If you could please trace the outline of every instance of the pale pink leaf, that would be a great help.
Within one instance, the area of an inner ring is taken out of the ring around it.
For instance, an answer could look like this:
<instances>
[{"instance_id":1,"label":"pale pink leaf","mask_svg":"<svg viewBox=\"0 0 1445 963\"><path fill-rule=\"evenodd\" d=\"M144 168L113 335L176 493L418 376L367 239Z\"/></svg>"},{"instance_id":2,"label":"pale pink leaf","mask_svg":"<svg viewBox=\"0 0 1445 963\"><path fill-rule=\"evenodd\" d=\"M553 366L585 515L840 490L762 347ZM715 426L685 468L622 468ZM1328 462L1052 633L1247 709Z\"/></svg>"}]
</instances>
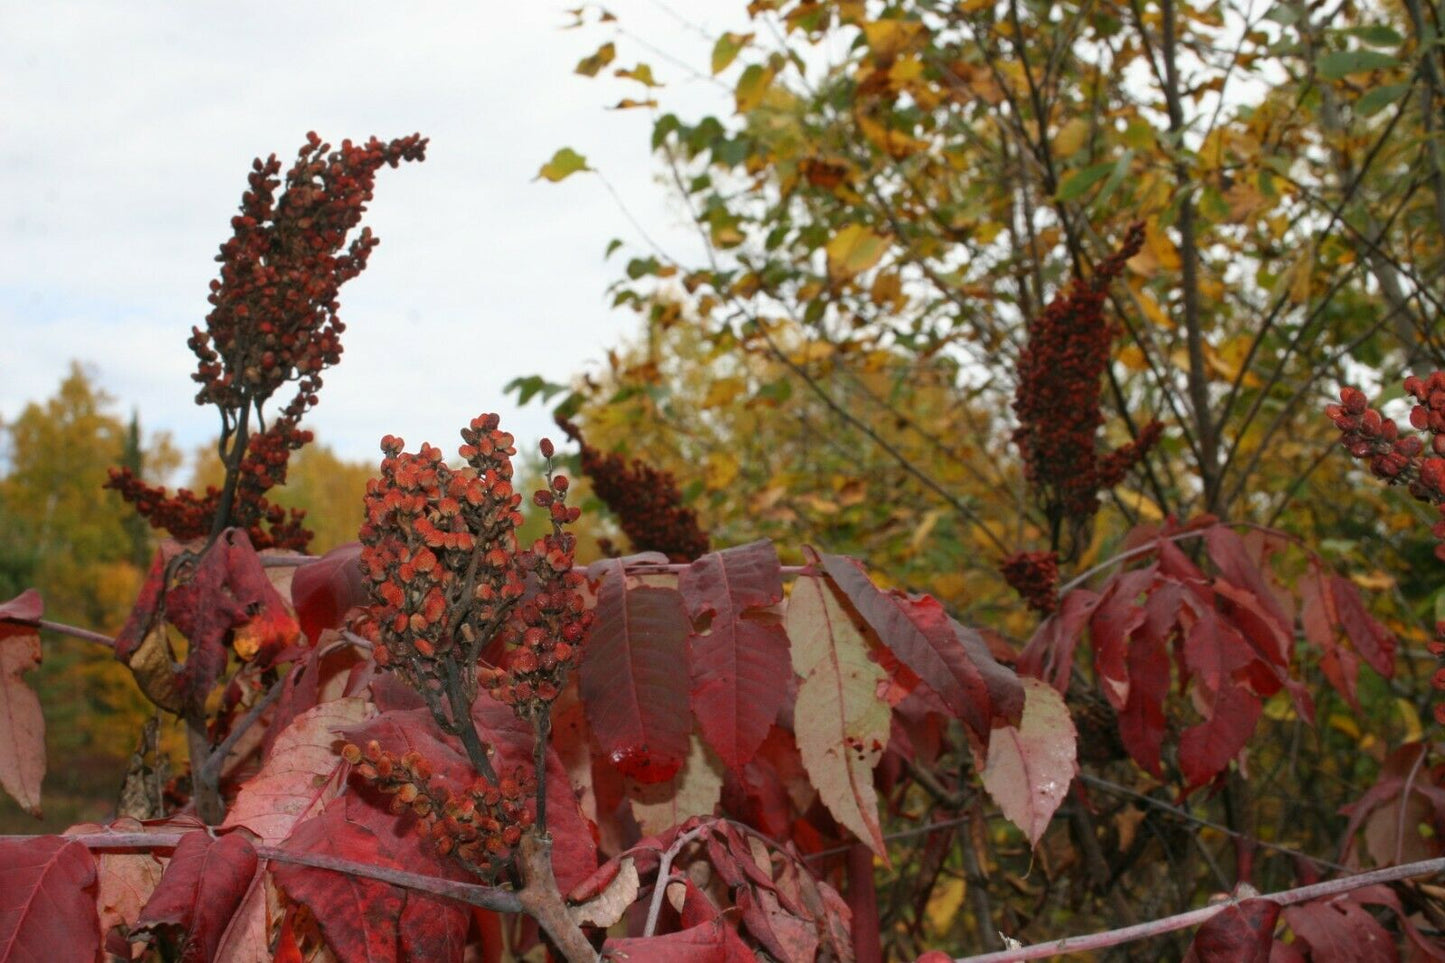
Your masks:
<instances>
[{"instance_id":1,"label":"pale pink leaf","mask_svg":"<svg viewBox=\"0 0 1445 963\"><path fill-rule=\"evenodd\" d=\"M868 657L868 643L827 579L803 576L794 584L786 615L794 671L803 678L795 704L796 738L803 765L826 807L836 820L886 859L886 848L882 839L872 773L888 741L891 720L888 705L876 695L886 673Z\"/></svg>"},{"instance_id":2,"label":"pale pink leaf","mask_svg":"<svg viewBox=\"0 0 1445 963\"><path fill-rule=\"evenodd\" d=\"M1034 678L1024 678L1025 705L1020 725L993 729L981 774L983 785L1008 819L1023 830L1033 846L1037 844L1067 792L1076 772L1077 735L1074 724L1062 697L1048 684Z\"/></svg>"},{"instance_id":3,"label":"pale pink leaf","mask_svg":"<svg viewBox=\"0 0 1445 963\"><path fill-rule=\"evenodd\" d=\"M271 753L259 773L244 784L224 824L224 828L243 826L256 834L267 845L277 845L288 837L295 826L305 819L318 814L327 801L337 795L343 783L334 774L340 762L339 747L346 739L337 731L361 723L370 713L370 705L360 697L350 697L323 703L298 716L277 738Z\"/></svg>"},{"instance_id":4,"label":"pale pink leaf","mask_svg":"<svg viewBox=\"0 0 1445 963\"><path fill-rule=\"evenodd\" d=\"M41 786L46 766L43 716L38 698L22 678L23 674L40 664L41 658L40 637L34 628L12 623L0 624L0 786L24 809L37 817L41 815L40 802Z\"/></svg>"}]
</instances>

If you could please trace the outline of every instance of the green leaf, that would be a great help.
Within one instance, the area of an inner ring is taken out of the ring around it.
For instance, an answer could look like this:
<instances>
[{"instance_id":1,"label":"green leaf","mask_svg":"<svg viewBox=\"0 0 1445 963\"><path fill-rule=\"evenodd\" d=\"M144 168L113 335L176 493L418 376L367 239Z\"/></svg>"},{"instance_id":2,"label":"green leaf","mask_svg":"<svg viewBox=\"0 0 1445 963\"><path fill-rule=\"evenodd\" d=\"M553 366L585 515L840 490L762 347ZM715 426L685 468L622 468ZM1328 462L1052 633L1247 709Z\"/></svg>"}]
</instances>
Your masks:
<instances>
[{"instance_id":1,"label":"green leaf","mask_svg":"<svg viewBox=\"0 0 1445 963\"><path fill-rule=\"evenodd\" d=\"M577 153L570 148L561 148L553 156L551 160L540 168L536 179L545 179L554 183L563 180L574 173L593 170L587 164L585 157Z\"/></svg>"},{"instance_id":2,"label":"green leaf","mask_svg":"<svg viewBox=\"0 0 1445 963\"><path fill-rule=\"evenodd\" d=\"M561 392L567 390L568 386L549 382L537 374L514 379L504 387L504 393L516 391L518 396L517 405L524 405L539 393L544 401L549 401L552 397Z\"/></svg>"},{"instance_id":3,"label":"green leaf","mask_svg":"<svg viewBox=\"0 0 1445 963\"><path fill-rule=\"evenodd\" d=\"M610 257L623 243L622 239L618 238L613 238L607 245L604 255L604 260Z\"/></svg>"},{"instance_id":4,"label":"green leaf","mask_svg":"<svg viewBox=\"0 0 1445 963\"><path fill-rule=\"evenodd\" d=\"M1403 37L1391 27L1384 25L1372 25L1348 28L1344 32L1371 46L1397 46L1403 43Z\"/></svg>"},{"instance_id":5,"label":"green leaf","mask_svg":"<svg viewBox=\"0 0 1445 963\"><path fill-rule=\"evenodd\" d=\"M1103 163L1096 164L1071 173L1061 182L1055 198L1060 201L1067 201L1075 199L1084 194L1091 187L1115 171L1116 161L1111 161Z\"/></svg>"},{"instance_id":6,"label":"green leaf","mask_svg":"<svg viewBox=\"0 0 1445 963\"><path fill-rule=\"evenodd\" d=\"M1319 56L1315 62L1316 71L1324 78L1334 80L1341 79L1351 74L1394 67L1400 65L1400 60L1394 56L1370 50L1359 49L1355 50L1333 52Z\"/></svg>"},{"instance_id":7,"label":"green leaf","mask_svg":"<svg viewBox=\"0 0 1445 963\"><path fill-rule=\"evenodd\" d=\"M1410 88L1410 84L1392 84L1373 88L1356 101L1355 106L1356 113L1362 116L1371 116L1402 97Z\"/></svg>"},{"instance_id":8,"label":"green leaf","mask_svg":"<svg viewBox=\"0 0 1445 963\"><path fill-rule=\"evenodd\" d=\"M1264 19L1283 25L1287 25L1296 22L1299 16L1298 12L1293 8L1283 3L1277 3L1264 15Z\"/></svg>"},{"instance_id":9,"label":"green leaf","mask_svg":"<svg viewBox=\"0 0 1445 963\"><path fill-rule=\"evenodd\" d=\"M712 52L711 61L711 70L714 75L720 73L728 67L753 38L754 33L739 34L725 32L717 41Z\"/></svg>"}]
</instances>

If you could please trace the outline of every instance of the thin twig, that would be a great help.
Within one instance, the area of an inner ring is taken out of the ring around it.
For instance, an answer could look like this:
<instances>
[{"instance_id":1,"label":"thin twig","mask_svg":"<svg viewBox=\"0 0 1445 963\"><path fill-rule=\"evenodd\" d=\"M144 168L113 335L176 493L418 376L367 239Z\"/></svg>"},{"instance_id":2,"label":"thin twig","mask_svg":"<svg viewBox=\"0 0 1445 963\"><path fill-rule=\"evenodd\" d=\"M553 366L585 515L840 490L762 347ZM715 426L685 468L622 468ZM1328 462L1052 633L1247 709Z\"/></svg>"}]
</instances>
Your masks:
<instances>
[{"instance_id":1,"label":"thin twig","mask_svg":"<svg viewBox=\"0 0 1445 963\"><path fill-rule=\"evenodd\" d=\"M276 862L306 866L381 881L405 889L429 893L440 897L499 912L516 913L524 909L517 893L505 889L473 884L354 861L324 854L296 852L272 846L256 845L254 849L260 858ZM63 837L79 842L92 851L174 849L188 833L142 833L123 833L67 834ZM20 840L54 837L30 836L8 836L2 838Z\"/></svg>"},{"instance_id":2,"label":"thin twig","mask_svg":"<svg viewBox=\"0 0 1445 963\"><path fill-rule=\"evenodd\" d=\"M955 963L1014 963L1069 953L1081 953L1162 935L1202 924L1223 910L1238 903L1238 899L1232 899L1184 913L1110 931L1066 938L1013 950L956 958ZM1445 857L1389 867L1257 897L1287 906L1345 893L1373 885L1438 874L1445 871Z\"/></svg>"},{"instance_id":3,"label":"thin twig","mask_svg":"<svg viewBox=\"0 0 1445 963\"><path fill-rule=\"evenodd\" d=\"M39 628L99 644L114 649L115 642L113 638L100 633L67 624L41 619L36 622Z\"/></svg>"}]
</instances>

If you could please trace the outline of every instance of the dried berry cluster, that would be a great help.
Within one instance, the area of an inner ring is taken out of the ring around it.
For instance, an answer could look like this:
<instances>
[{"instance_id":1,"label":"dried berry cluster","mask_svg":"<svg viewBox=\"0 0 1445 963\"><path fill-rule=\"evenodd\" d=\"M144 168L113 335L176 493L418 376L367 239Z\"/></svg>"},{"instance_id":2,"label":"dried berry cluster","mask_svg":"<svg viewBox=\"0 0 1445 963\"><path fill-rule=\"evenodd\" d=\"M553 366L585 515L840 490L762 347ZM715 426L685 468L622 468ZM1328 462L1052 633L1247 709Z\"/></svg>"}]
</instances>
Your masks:
<instances>
[{"instance_id":1,"label":"dried berry cluster","mask_svg":"<svg viewBox=\"0 0 1445 963\"><path fill-rule=\"evenodd\" d=\"M425 444L417 454L404 453L401 439L385 437L380 476L368 484L360 563L374 601L362 630L377 643L376 660L398 672L427 697L440 724L456 732L479 682L525 717L545 708L558 694L569 670L576 664L589 619L579 590L584 577L572 570L576 538L562 529L580 514L566 504L567 478L549 475L549 486L533 498L549 509L554 531L525 551L519 551L516 532L522 522L521 497L513 488L513 437L500 429L497 414L476 417L462 433L464 467L453 469L444 464L440 450ZM478 667L484 652L495 641L503 651L517 647L506 668ZM450 718L438 708L443 696L452 704Z\"/></svg>"},{"instance_id":2,"label":"dried berry cluster","mask_svg":"<svg viewBox=\"0 0 1445 963\"><path fill-rule=\"evenodd\" d=\"M364 749L350 742L343 748L342 757L354 767L353 771L391 798L390 811L397 816L408 812L415 817L414 828L444 856L450 855L478 875L492 880L507 867L524 831L533 824L533 814L526 804L535 789L531 775L521 767L494 785L479 778L464 793L432 786L433 773L430 764L414 750L397 757L372 740Z\"/></svg>"},{"instance_id":3,"label":"dried berry cluster","mask_svg":"<svg viewBox=\"0 0 1445 963\"><path fill-rule=\"evenodd\" d=\"M1404 379L1404 389L1418 401L1409 414L1411 426L1430 435L1429 446L1418 434L1402 435L1396 422L1370 406L1366 395L1355 387L1344 387L1340 393L1341 403L1327 406L1326 413L1340 430L1342 443L1354 457L1367 462L1373 474L1391 484L1405 483L1413 497L1438 506L1443 518L1432 527L1432 533L1442 540L1435 550L1438 557L1445 561L1445 372L1436 371L1425 378L1414 376ZM1445 657L1445 622L1436 622L1436 639L1429 647L1437 657ZM1445 690L1445 668L1440 668L1431 680L1435 688ZM1445 725L1445 703L1437 703L1434 710L1435 719Z\"/></svg>"},{"instance_id":4,"label":"dried berry cluster","mask_svg":"<svg viewBox=\"0 0 1445 963\"><path fill-rule=\"evenodd\" d=\"M1044 615L1052 613L1057 605L1058 578L1059 574L1057 553L1051 551L1014 553L1001 563L1000 570L1009 586L1013 588L1030 608Z\"/></svg>"},{"instance_id":5,"label":"dried berry cluster","mask_svg":"<svg viewBox=\"0 0 1445 963\"><path fill-rule=\"evenodd\" d=\"M591 483L593 491L615 516L635 551L656 551L679 563L693 561L708 552L709 536L700 528L695 511L684 506L681 493L672 474L652 467L636 459L629 463L615 453L603 453L587 444L576 425L559 417L556 423L581 447L581 470Z\"/></svg>"},{"instance_id":6,"label":"dried berry cluster","mask_svg":"<svg viewBox=\"0 0 1445 963\"><path fill-rule=\"evenodd\" d=\"M1102 315L1109 283L1122 272L1125 262L1140 250L1143 240L1142 224L1131 227L1120 250L1099 264L1090 283L1075 278L1066 294L1060 294L1028 327L1028 342L1020 357L1014 409L1020 423L1012 438L1020 447L1028 481L1040 498L1056 545L1063 520L1082 526L1098 511L1098 491L1118 484L1157 440L1162 429L1156 422L1145 427L1133 443L1101 458L1096 438L1103 419L1100 407L1101 377L1108 362L1116 327Z\"/></svg>"},{"instance_id":7,"label":"dried berry cluster","mask_svg":"<svg viewBox=\"0 0 1445 963\"><path fill-rule=\"evenodd\" d=\"M416 134L385 143L373 137L365 145L344 141L335 152L312 131L285 177L285 190L279 195L281 164L275 155L254 161L238 214L232 220L233 235L219 249L220 277L211 281L205 330L194 328L188 343L198 358L196 403L216 405L222 419L221 457L227 469L226 487L200 496L185 491L172 497L164 489L145 485L127 469L113 470L108 484L156 526L183 540L214 532L218 522L248 529L256 545L304 549L311 535L300 526L300 515L275 508L263 496L269 489L285 481L288 455L311 440L311 434L297 427L304 413L317 403L322 371L340 360L343 327L337 297L342 284L361 273L378 241L367 228L347 246L346 236L358 224L372 196L376 173L383 166L424 159L427 140ZM295 381L296 394L268 427L263 420L263 406L282 385Z\"/></svg>"}]
</instances>

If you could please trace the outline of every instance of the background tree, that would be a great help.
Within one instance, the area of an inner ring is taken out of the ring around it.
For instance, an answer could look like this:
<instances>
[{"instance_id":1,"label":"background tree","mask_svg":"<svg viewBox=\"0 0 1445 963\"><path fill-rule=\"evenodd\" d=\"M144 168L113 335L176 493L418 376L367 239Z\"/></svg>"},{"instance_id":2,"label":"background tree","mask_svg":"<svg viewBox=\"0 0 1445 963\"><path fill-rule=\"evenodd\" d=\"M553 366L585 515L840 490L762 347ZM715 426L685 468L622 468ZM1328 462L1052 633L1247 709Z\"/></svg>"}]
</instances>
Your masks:
<instances>
[{"instance_id":1,"label":"background tree","mask_svg":"<svg viewBox=\"0 0 1445 963\"><path fill-rule=\"evenodd\" d=\"M688 466L738 466L735 485L695 483L690 492L709 527L719 507L731 541L768 531L771 506L789 512L799 538L830 546L850 538L838 512L795 509L838 505L846 473L799 470L801 433L861 470L866 553L902 573L924 551L937 590L972 622L990 607L1021 642L1033 621L1001 586L997 569L1012 552L1031 552L1066 584L1118 553L1136 524L1205 514L1275 526L1323 549L1327 563L1351 572L1405 643L1397 682L1361 679L1358 702L1326 694L1320 717L1391 719L1376 731L1343 723L1301 743L1301 722L1287 704L1271 705L1252 744L1251 781L1239 770L1198 814L1248 836L1289 827L1302 848L1317 853L1336 844L1348 793L1310 804L1293 781L1302 757L1337 786L1373 779L1391 738L1416 737L1429 697L1425 652L1440 575L1418 564L1429 556L1426 515L1397 493L1341 498L1352 477L1319 410L1344 381L1395 382L1395 371L1439 366L1442 280L1438 9L1435 5L1109 3L763 1L747 5L752 31L717 37L711 62L690 77L732 88L732 116L684 116L666 112L665 70L624 60L612 73L649 93L618 104L654 111L652 143L678 200L696 225L706 256L692 262L655 249L631 252L613 295L642 316L643 338L564 403L594 443L641 455L684 477ZM1102 512L1076 529L1058 527L1014 446L1036 324L1075 277L1087 284L1140 220L1144 240L1106 296L1099 456L1129 443L1157 420L1165 432L1137 469L1104 486ZM1142 851L1162 852L1203 888L1228 888L1231 875L1207 870L1220 859L1160 830L1142 837L1122 821L1143 812L1119 794L1097 824L1078 822L1055 855L1088 871L1095 909L1122 923L1140 898L1186 906L1199 893L1126 876ZM941 928L989 942L988 898L965 914L925 912L950 872L970 872L958 853L917 875L926 860L905 858L883 924L903 926L899 953L933 946ZM597 77L629 45L626 27L604 17L598 29L616 33L577 70ZM1104 700L1085 657L1070 690L1080 722ZM994 879L1005 852L975 829L975 879ZM1306 678L1336 671L1328 649L1313 642L1299 657ZM1136 769L1102 767L1098 774L1149 794ZM541 170L554 179L589 170L582 158ZM774 494L740 514L730 503L763 490ZM915 789L935 805L957 806L964 797ZM890 509L910 537L886 539ZM743 416L718 399L747 399ZM1281 575L1305 564L1277 558Z\"/></svg>"}]
</instances>

